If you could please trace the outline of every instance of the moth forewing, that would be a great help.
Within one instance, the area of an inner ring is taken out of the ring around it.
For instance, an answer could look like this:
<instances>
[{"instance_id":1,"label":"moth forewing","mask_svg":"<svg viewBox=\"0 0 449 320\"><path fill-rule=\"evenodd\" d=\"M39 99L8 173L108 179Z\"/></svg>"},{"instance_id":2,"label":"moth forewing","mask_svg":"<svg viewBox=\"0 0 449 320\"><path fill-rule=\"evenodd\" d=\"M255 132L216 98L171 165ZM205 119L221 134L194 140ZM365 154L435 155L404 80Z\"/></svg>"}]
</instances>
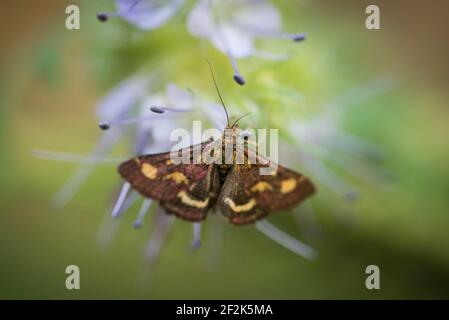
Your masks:
<instances>
[{"instance_id":1,"label":"moth forewing","mask_svg":"<svg viewBox=\"0 0 449 320\"><path fill-rule=\"evenodd\" d=\"M216 169L212 164L207 167L207 173L204 178L193 183L189 186L188 190L184 190L178 193L176 199L171 201L165 201L161 202L161 206L165 209L168 214L173 214L182 219L194 222L197 222L205 219L210 208L215 206L216 194L218 194L216 178L217 179ZM184 165L186 170L190 170L188 166L198 166L191 163L191 165Z\"/></svg>"},{"instance_id":2,"label":"moth forewing","mask_svg":"<svg viewBox=\"0 0 449 320\"><path fill-rule=\"evenodd\" d=\"M214 165L209 165L204 163L196 164L192 164L193 152L196 145L187 148L190 162L186 164L182 163L176 165L172 160L173 152L162 153L162 154L140 156L129 160L123 163L119 167L119 171L123 178L129 182L133 188L146 197L160 201L162 207L166 209L167 213L172 213L183 219L194 221L198 221L204 219L209 209L215 200L212 202L209 195L212 185L216 188L216 183L212 183L212 179L215 179ZM207 142L200 145L200 149L204 149L211 142ZM184 148L180 153L186 153Z\"/></svg>"},{"instance_id":3,"label":"moth forewing","mask_svg":"<svg viewBox=\"0 0 449 320\"><path fill-rule=\"evenodd\" d=\"M223 186L218 200L218 204L222 212L232 224L244 224L251 223L271 213L279 212L295 206L315 192L313 184L304 176L294 171L285 168L276 164L272 161L260 157L257 164L235 165L231 170ZM274 167L277 168L269 174L261 174L261 170L260 169ZM264 166L259 162L263 160Z\"/></svg>"},{"instance_id":4,"label":"moth forewing","mask_svg":"<svg viewBox=\"0 0 449 320\"><path fill-rule=\"evenodd\" d=\"M259 206L256 199L252 195L250 191L247 187L244 181L253 181L255 177L250 174L246 174L243 170L246 165L236 165L233 166L224 183L217 202L221 212L230 222L236 225L251 223L261 218L267 214Z\"/></svg>"}]
</instances>

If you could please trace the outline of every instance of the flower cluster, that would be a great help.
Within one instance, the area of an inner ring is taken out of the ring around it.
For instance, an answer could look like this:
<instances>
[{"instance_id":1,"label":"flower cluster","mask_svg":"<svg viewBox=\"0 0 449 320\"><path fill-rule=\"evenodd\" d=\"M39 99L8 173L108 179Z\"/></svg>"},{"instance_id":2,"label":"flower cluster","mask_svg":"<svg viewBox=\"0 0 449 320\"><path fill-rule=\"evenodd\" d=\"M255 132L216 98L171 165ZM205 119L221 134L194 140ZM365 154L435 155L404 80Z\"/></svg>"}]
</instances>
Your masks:
<instances>
[{"instance_id":1,"label":"flower cluster","mask_svg":"<svg viewBox=\"0 0 449 320\"><path fill-rule=\"evenodd\" d=\"M117 164L123 160L137 155L163 152L171 149L170 134L174 128L186 127L193 118L204 117L219 130L226 126L226 117L218 103L191 89L187 90L173 83L162 85L164 78L157 70L149 74L140 70L121 82L98 102L96 109L101 136L90 154L84 155L34 150L34 155L42 158L64 161L79 162L79 167L57 193L54 199L55 204L62 207L72 198L99 164ZM365 168L360 158L367 155L377 157L381 156L381 151L376 145L346 132L341 128L340 117L343 106L356 105L389 89L392 83L387 78L373 80L354 89L320 108L321 112L312 114L307 120L292 119L284 124L285 133L294 139L285 139L281 141L288 151L288 157L280 156L281 160L294 159L295 163L287 164L294 167L300 162L305 173L320 186L324 186L350 200L355 199L359 191L331 170L327 164L330 160L342 169L351 162L351 173L364 178L371 171ZM288 34L281 30L282 21L278 10L265 0L240 0L218 1L198 0L190 10L187 19L187 28L192 35L208 40L215 47L227 55L234 69L234 80L241 85L245 82L237 67L236 59L257 56L279 58L276 54L258 50L256 44L257 38L277 37L299 41L304 39L304 34ZM117 12L97 14L100 20L104 22L115 15L144 30L157 29L179 12L185 0L116 0ZM312 248L293 238L266 220L256 222L255 226L259 231L291 251L310 259L317 255ZM156 259L170 229L172 218L157 207L153 229L145 255L152 261ZM131 189L129 183L123 183L116 201L112 206L112 216L118 218L139 199L139 195ZM125 157L120 159L108 157L109 152L119 141L130 138L131 152ZM134 224L136 228L140 227L146 214L158 204L144 198ZM257 102L245 97L242 103L245 110L251 110L256 119L259 111L265 109ZM194 223L192 246L196 248L200 245L202 223ZM100 231L100 238L104 239L112 232L103 226Z\"/></svg>"},{"instance_id":2,"label":"flower cluster","mask_svg":"<svg viewBox=\"0 0 449 320\"><path fill-rule=\"evenodd\" d=\"M193 36L207 40L216 48L227 55L234 71L233 79L240 85L245 85L245 80L239 71L236 59L246 58L252 56L273 59L281 59L285 56L270 52L257 49L256 40L260 38L277 38L291 40L297 42L305 39L305 33L294 34L282 31L282 21L279 11L266 0L228 0L224 1L198 0L190 11L187 18L187 29ZM98 13L97 16L100 21L106 21L111 17L120 17L142 29L147 30L155 29L163 25L176 14L184 3L184 0L171 0L167 1L153 0L116 0L117 12L111 13Z\"/></svg>"}]
</instances>

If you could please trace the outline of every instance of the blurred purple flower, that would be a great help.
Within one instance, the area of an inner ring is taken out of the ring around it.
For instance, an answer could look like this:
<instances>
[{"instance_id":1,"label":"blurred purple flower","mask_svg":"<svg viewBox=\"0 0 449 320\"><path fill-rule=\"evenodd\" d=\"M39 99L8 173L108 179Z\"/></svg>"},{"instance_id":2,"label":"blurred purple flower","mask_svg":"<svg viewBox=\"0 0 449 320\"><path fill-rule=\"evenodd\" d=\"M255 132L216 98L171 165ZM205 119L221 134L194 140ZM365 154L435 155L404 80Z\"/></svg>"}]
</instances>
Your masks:
<instances>
[{"instance_id":1,"label":"blurred purple flower","mask_svg":"<svg viewBox=\"0 0 449 320\"><path fill-rule=\"evenodd\" d=\"M242 86L245 82L238 69L236 59L248 57L252 55L257 55L276 59L276 55L264 53L256 49L255 43L255 39L263 37L285 38L297 41L305 40L305 34L290 34L282 31L282 21L278 10L267 1L261 0L238 0L220 1L198 0L196 4L189 14L187 24L189 32L195 36L207 39L219 50L225 53L230 60L234 70L234 80Z\"/></svg>"},{"instance_id":2,"label":"blurred purple flower","mask_svg":"<svg viewBox=\"0 0 449 320\"><path fill-rule=\"evenodd\" d=\"M373 142L343 130L343 114L348 112L347 108L356 107L364 102L381 95L391 90L395 84L392 78L388 76L382 76L363 83L339 96L332 101L320 107L321 111L306 119L296 119L287 124L287 132L294 138L295 148L285 145L286 152L291 155L294 150L296 160L312 178L350 201L355 200L359 194L359 190L348 182L347 176L351 176L361 181L376 184L385 176L383 171L370 167L368 159L376 161L385 157L382 148ZM329 163L339 168L340 174L336 174L330 167ZM282 157L287 159L290 157Z\"/></svg>"},{"instance_id":3,"label":"blurred purple flower","mask_svg":"<svg viewBox=\"0 0 449 320\"><path fill-rule=\"evenodd\" d=\"M107 158L108 151L124 136L124 130L128 125L135 132L132 139L133 151L126 159L133 156L143 154L169 151L172 145L168 138L172 130L183 126L189 118L181 115L186 112L194 112L195 108L201 114L209 118L217 128L222 129L226 122L221 106L203 99L193 97L190 91L182 89L174 84L168 84L163 91L154 91L154 80L158 76L146 77L136 74L122 82L102 99L96 108L103 133L93 152L89 155L83 155L37 150L33 151L34 156L47 159L80 163L78 168L67 182L58 192L55 198L55 203L59 206L65 205L74 195L98 164L109 164L122 162L123 158ZM267 221L260 221L255 226L258 230L281 245L294 252L307 258L313 258L315 254L313 249L286 234ZM155 217L155 221L145 255L151 261L155 261L168 234L173 219L158 208ZM112 209L112 216L118 218L140 198L139 194L132 190L127 182L122 185L117 199ZM98 244L103 247L111 241L118 227L117 223L110 219L110 212L100 227L97 237ZM151 207L157 204L150 199L144 199L134 222L134 227L139 228ZM192 247L197 249L200 245L202 223L192 223L193 233Z\"/></svg>"},{"instance_id":4,"label":"blurred purple flower","mask_svg":"<svg viewBox=\"0 0 449 320\"><path fill-rule=\"evenodd\" d=\"M190 91L181 88L174 84L168 84L163 90L155 89L158 77L157 72L150 77L135 74L122 82L103 98L97 106L97 116L101 119L100 126L104 131L93 152L87 156L82 155L35 150L34 155L42 158L80 162L79 167L57 194L54 200L59 205L64 205L75 193L92 172L96 164L109 163L118 163L124 159L107 158L107 153L122 137L127 126L134 132L132 139L133 150L127 158L141 154L164 152L171 149L172 143L167 139L174 128L187 127L190 119L187 115L197 112L211 120L215 127L222 129L226 123L224 113L218 104L193 95ZM305 172L314 181L348 198L352 198L357 195L357 190L347 182L347 178L337 175L327 164L328 160L338 164L349 173L363 179L371 174L372 170L364 168L363 156L382 157L382 151L376 145L344 131L341 124L343 109L359 104L391 89L393 83L390 78L381 77L356 87L320 108L321 112L305 120L297 119L287 124L287 130L295 139L294 148L287 146L286 156L282 156L282 144L280 158L296 162L280 164L291 166L301 163ZM256 229L286 248L304 257L311 259L317 255L313 249L288 235L265 220L255 223ZM149 260L154 261L157 257L169 232L173 219L158 208L156 214L152 233L145 254ZM112 210L112 217L119 217L139 199L140 195L131 190L129 183L124 183ZM104 246L111 240L117 228L116 222L110 219L110 212L100 228L98 235L99 243ZM134 222L134 227L140 227L146 215L156 203L149 199L144 199ZM193 223L192 247L196 249L200 245L202 223ZM246 100L247 109L260 109L252 100Z\"/></svg>"},{"instance_id":5,"label":"blurred purple flower","mask_svg":"<svg viewBox=\"0 0 449 320\"><path fill-rule=\"evenodd\" d=\"M129 113L132 108L145 93L150 83L151 78L146 78L138 73L123 81L100 101L96 109L97 115L111 123L118 121ZM101 159L119 140L123 133L122 130L111 130L103 133L90 155L81 161L79 166L69 179L54 197L54 204L60 207L64 206L72 198L92 172L94 168L94 163L90 159L97 158Z\"/></svg>"},{"instance_id":6,"label":"blurred purple flower","mask_svg":"<svg viewBox=\"0 0 449 320\"><path fill-rule=\"evenodd\" d=\"M234 71L233 79L240 85L245 85L245 80L239 71L236 59L246 58L252 56L268 59L277 60L287 59L288 55L259 50L255 43L257 38L276 38L293 40L297 42L305 39L305 33L295 34L282 31L282 21L279 11L266 0L229 0L225 1L197 0L189 14L187 20L187 28L192 35L210 41L213 46L228 56ZM144 30L154 29L164 24L177 12L184 2L183 0L160 1L156 0L116 0L118 12L112 13L99 13L98 17L101 21L105 21L112 16L118 16Z\"/></svg>"},{"instance_id":7,"label":"blurred purple flower","mask_svg":"<svg viewBox=\"0 0 449 320\"><path fill-rule=\"evenodd\" d=\"M109 17L118 16L142 29L149 30L160 27L166 23L178 10L184 2L184 0L170 0L166 1L158 0L116 0L117 12L111 13L98 13L97 16L101 21L105 21L109 19Z\"/></svg>"}]
</instances>

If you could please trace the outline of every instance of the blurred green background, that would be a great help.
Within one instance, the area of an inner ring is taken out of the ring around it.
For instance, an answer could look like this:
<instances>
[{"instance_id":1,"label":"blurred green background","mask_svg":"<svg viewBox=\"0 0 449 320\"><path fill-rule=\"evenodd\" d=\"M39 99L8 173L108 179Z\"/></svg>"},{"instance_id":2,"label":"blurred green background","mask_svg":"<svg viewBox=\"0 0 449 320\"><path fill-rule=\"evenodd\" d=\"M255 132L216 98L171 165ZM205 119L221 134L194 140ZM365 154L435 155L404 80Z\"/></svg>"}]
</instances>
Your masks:
<instances>
[{"instance_id":1,"label":"blurred green background","mask_svg":"<svg viewBox=\"0 0 449 320\"><path fill-rule=\"evenodd\" d=\"M309 39L293 49L295 56L287 62L268 62L262 68L249 61L239 63L249 83L241 88L232 82L230 67L223 55L214 49L207 49L228 102L241 97L261 97L259 75L281 84L286 83L299 90L308 102L326 101L370 78L387 73L399 81L394 90L364 103L345 114L345 126L348 131L376 142L383 147L387 156L382 165L394 177L388 188L360 185L363 194L356 203L346 203L325 189L313 201L321 231L319 236L307 240L308 225L300 225L288 214L273 216L269 221L315 247L319 253L317 261L308 261L291 253L250 227L223 226L223 248L214 247L209 239L215 237L214 216L206 222L202 247L196 252L190 251L191 225L177 220L159 261L149 266L142 253L153 224L149 217L139 231L132 228L136 205L121 219L119 230L109 246L101 249L94 243L98 228L109 212L119 180L114 166L100 166L71 202L63 209L52 208L50 199L74 169L76 165L38 159L30 155L33 148L82 153L89 152L100 135L94 115L94 105L111 87L142 66L148 68L165 58L174 63L166 75L166 80L214 94L197 39L185 31L185 10L162 28L144 33L117 19L101 25L96 19L95 12L114 8L112 1L75 1L81 8L81 30L69 31L64 28L66 3L57 0L1 2L0 151L0 297L4 299L19 298L126 298L175 298L182 299L211 298L301 299L320 298L347 299L449 298L449 181L448 70L448 4L444 1L375 1L381 10L381 30L369 31L364 28L366 1L296 1L274 2L282 11L285 29L308 32ZM81 290L71 292L65 288L65 267L74 263L81 268ZM379 265L381 272L381 290L365 289L365 267L371 264ZM297 114L279 107L279 113L269 125L282 128L282 122Z\"/></svg>"}]
</instances>

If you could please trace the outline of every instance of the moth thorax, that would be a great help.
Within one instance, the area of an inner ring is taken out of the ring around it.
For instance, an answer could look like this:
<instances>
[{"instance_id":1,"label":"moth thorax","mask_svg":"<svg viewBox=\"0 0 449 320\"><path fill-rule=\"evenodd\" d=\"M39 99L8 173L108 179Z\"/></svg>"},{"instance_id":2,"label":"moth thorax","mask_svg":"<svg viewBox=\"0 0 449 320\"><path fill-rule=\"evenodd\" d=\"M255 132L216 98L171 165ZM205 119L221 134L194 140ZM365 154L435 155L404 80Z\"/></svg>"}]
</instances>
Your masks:
<instances>
[{"instance_id":1,"label":"moth thorax","mask_svg":"<svg viewBox=\"0 0 449 320\"><path fill-rule=\"evenodd\" d=\"M238 155L238 151L235 139L226 137L221 141L223 141L222 146L222 159L221 163L224 165L232 165L236 163L236 159Z\"/></svg>"},{"instance_id":2,"label":"moth thorax","mask_svg":"<svg viewBox=\"0 0 449 320\"><path fill-rule=\"evenodd\" d=\"M219 172L220 184L223 184L226 179L227 175L228 175L230 170L232 167L232 165L225 164L221 164L217 167L219 168Z\"/></svg>"},{"instance_id":3,"label":"moth thorax","mask_svg":"<svg viewBox=\"0 0 449 320\"><path fill-rule=\"evenodd\" d=\"M237 163L238 153L236 144L234 139L225 139L227 138L223 139L221 163L219 165L219 171L220 181L222 184L225 180L232 167Z\"/></svg>"}]
</instances>

